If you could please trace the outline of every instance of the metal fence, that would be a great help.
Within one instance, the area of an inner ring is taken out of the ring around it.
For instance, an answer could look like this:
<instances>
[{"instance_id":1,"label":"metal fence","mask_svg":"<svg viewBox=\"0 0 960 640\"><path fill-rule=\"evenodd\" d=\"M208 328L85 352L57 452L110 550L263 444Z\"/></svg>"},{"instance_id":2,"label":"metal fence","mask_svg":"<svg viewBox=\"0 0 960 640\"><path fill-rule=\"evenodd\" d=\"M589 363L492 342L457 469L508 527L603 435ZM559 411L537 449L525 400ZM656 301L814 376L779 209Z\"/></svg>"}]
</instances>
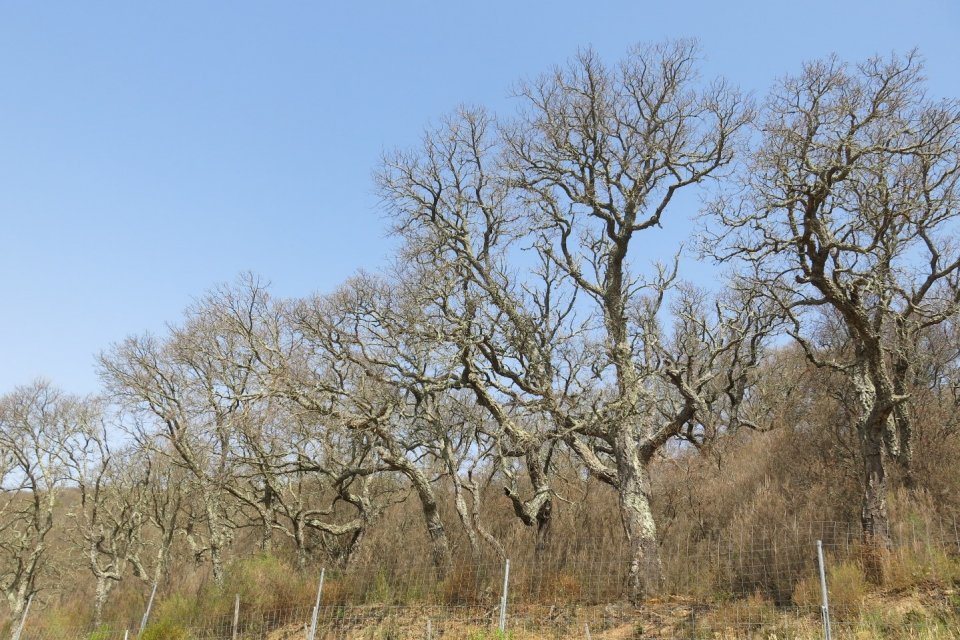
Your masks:
<instances>
[{"instance_id":1,"label":"metal fence","mask_svg":"<svg viewBox=\"0 0 960 640\"><path fill-rule=\"evenodd\" d=\"M569 638L624 640L630 638L827 638L960 638L960 536L955 522L923 520L899 525L892 531L893 545L880 553L862 545L857 527L829 521L743 532L724 538L689 535L666 542L661 549L664 576L663 595L636 607L626 603L627 557L601 550L567 550L565 555L499 562L460 562L443 576L427 565L400 573L385 572L383 563L370 562L345 572L323 570L317 574L317 596L313 604L258 611L237 598L231 610L152 628L146 612L148 637L172 640L257 640L492 639L539 640ZM31 620L41 618L34 606L18 640L127 640L139 637L139 624L123 628L55 632L31 627ZM871 570L882 573L882 587L873 586L868 579Z\"/></svg>"}]
</instances>

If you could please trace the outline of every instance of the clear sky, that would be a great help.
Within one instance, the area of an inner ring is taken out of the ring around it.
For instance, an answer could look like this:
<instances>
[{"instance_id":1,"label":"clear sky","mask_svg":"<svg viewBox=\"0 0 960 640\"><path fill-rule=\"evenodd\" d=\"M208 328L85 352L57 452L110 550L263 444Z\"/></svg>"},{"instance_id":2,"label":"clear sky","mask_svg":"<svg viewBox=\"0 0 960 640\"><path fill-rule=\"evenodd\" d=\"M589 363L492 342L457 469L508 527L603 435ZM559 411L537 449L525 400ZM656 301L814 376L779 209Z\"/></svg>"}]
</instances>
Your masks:
<instances>
[{"instance_id":1,"label":"clear sky","mask_svg":"<svg viewBox=\"0 0 960 640\"><path fill-rule=\"evenodd\" d=\"M760 97L777 77L799 70L800 62L835 52L850 60L918 47L926 57L931 94L960 97L960 2L956 0L817 0L726 2L565 1L308 2L34 2L9 0L0 9L0 393L42 375L73 392L95 392L94 354L128 334L160 330L208 287L250 269L270 280L281 296L328 290L359 268L376 269L392 251L370 178L382 150L414 144L426 124L461 103L477 103L502 111L510 110L509 88L516 79L541 72L588 44L612 62L634 42L693 36L703 43L706 75L722 74ZM686 233L685 210L662 232L672 240Z\"/></svg>"}]
</instances>

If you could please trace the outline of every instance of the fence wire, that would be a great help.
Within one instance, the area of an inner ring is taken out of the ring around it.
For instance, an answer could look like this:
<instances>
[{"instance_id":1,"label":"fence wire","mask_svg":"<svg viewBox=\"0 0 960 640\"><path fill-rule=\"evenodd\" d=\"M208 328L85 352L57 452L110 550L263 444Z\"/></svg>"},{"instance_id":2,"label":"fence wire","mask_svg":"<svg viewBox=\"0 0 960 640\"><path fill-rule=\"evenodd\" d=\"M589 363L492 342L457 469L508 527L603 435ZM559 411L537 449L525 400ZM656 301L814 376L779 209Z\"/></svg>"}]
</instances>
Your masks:
<instances>
[{"instance_id":1,"label":"fence wire","mask_svg":"<svg viewBox=\"0 0 960 640\"><path fill-rule=\"evenodd\" d=\"M960 638L960 537L956 523L928 519L897 525L891 533L892 545L878 559L874 549L863 546L857 526L834 522L805 523L769 530L746 531L727 538L691 535L669 540L662 545L663 595L635 607L627 602L629 560L624 553L593 549L567 549L563 554L513 559L506 601L505 630L500 632L504 571L503 561L459 562L444 573L429 565L394 569L390 558L341 571L327 570L314 640L473 639L540 640L584 637L593 640L743 638L800 639L824 637L816 540L822 541L826 559L833 638ZM233 609L198 620L166 621L167 627L147 628L152 640L288 640L308 638L313 605L293 603L280 609L256 610L241 602L236 625ZM136 638L137 626L78 630L32 628L28 619L21 640L123 640ZM883 587L870 587L865 583L871 569L883 573Z\"/></svg>"}]
</instances>

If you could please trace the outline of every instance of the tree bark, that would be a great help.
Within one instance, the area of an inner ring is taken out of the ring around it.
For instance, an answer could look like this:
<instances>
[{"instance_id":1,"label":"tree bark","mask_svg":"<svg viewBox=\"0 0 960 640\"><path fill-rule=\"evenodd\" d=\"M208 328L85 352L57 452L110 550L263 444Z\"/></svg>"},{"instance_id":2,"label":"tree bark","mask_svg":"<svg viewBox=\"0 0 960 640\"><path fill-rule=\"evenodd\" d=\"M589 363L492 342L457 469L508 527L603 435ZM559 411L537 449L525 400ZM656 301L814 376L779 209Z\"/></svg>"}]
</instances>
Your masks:
<instances>
[{"instance_id":1,"label":"tree bark","mask_svg":"<svg viewBox=\"0 0 960 640\"><path fill-rule=\"evenodd\" d=\"M420 499L428 533L431 541L433 563L439 579L443 579L447 574L452 564L452 556L444 526L440 517L438 505L431 487L427 484L415 483L418 495ZM421 479L425 481L426 477Z\"/></svg>"},{"instance_id":2,"label":"tree bark","mask_svg":"<svg viewBox=\"0 0 960 640\"><path fill-rule=\"evenodd\" d=\"M264 489L262 500L262 521L261 539L259 543L260 551L266 554L271 554L273 550L273 525L276 520L276 507L274 503L274 495L271 487L268 482Z\"/></svg>"},{"instance_id":3,"label":"tree bark","mask_svg":"<svg viewBox=\"0 0 960 640\"><path fill-rule=\"evenodd\" d=\"M350 566L357 557L361 546L367 531L367 525L365 524L356 529L351 535L351 538L342 556L341 568L346 569Z\"/></svg>"},{"instance_id":4,"label":"tree bark","mask_svg":"<svg viewBox=\"0 0 960 640\"><path fill-rule=\"evenodd\" d=\"M306 537L305 524L299 519L295 519L293 523L295 550L296 563L297 571L301 573L305 572L307 560Z\"/></svg>"},{"instance_id":5,"label":"tree bark","mask_svg":"<svg viewBox=\"0 0 960 640\"><path fill-rule=\"evenodd\" d=\"M400 455L395 455L391 452L384 450L380 453L389 465L409 478L420 500L427 531L431 542L432 561L438 578L442 580L447 574L452 564L452 557L446 532L440 515L438 503L435 494L429 480L421 470Z\"/></svg>"},{"instance_id":6,"label":"tree bark","mask_svg":"<svg viewBox=\"0 0 960 640\"><path fill-rule=\"evenodd\" d=\"M619 444L617 453L619 508L629 543L630 557L628 579L629 599L635 604L659 592L662 581L662 569L660 560L656 526L650 502L650 486L648 466L649 461L643 454L636 439L630 433L630 429L624 428L618 436Z\"/></svg>"},{"instance_id":7,"label":"tree bark","mask_svg":"<svg viewBox=\"0 0 960 640\"><path fill-rule=\"evenodd\" d=\"M875 415L871 415L865 421L860 433L863 462L864 484L862 502L861 520L864 549L864 568L867 578L876 585L884 582L883 557L890 543L889 522L886 499L887 489L887 480L885 472L885 454L884 431L888 417L881 419Z\"/></svg>"},{"instance_id":8,"label":"tree bark","mask_svg":"<svg viewBox=\"0 0 960 640\"><path fill-rule=\"evenodd\" d=\"M219 586L223 586L225 576L223 558L223 546L218 542L211 541L210 546L210 553L212 573L215 584Z\"/></svg>"},{"instance_id":9,"label":"tree bark","mask_svg":"<svg viewBox=\"0 0 960 640\"><path fill-rule=\"evenodd\" d=\"M916 486L912 465L913 423L909 402L901 400L893 409L893 423L892 427L896 434L898 447L894 455L903 475L903 483L906 488L912 491ZM901 352L895 355L893 370L893 378L894 392L901 398L905 398L911 393L910 384L913 373L913 368L909 360ZM905 337L900 340L905 341Z\"/></svg>"},{"instance_id":10,"label":"tree bark","mask_svg":"<svg viewBox=\"0 0 960 640\"><path fill-rule=\"evenodd\" d=\"M11 613L11 629L17 629L25 612L26 605L29 598L27 584L22 582L19 587L13 591L7 593L7 598Z\"/></svg>"},{"instance_id":11,"label":"tree bark","mask_svg":"<svg viewBox=\"0 0 960 640\"><path fill-rule=\"evenodd\" d=\"M111 586L110 579L105 576L97 576L94 600L94 623L95 627L100 627L103 621L103 611L108 598Z\"/></svg>"},{"instance_id":12,"label":"tree bark","mask_svg":"<svg viewBox=\"0 0 960 640\"><path fill-rule=\"evenodd\" d=\"M548 498L539 509L536 516L536 528L535 559L539 562L544 560L549 549L552 536L552 499Z\"/></svg>"},{"instance_id":13,"label":"tree bark","mask_svg":"<svg viewBox=\"0 0 960 640\"><path fill-rule=\"evenodd\" d=\"M863 498L860 519L864 550L863 559L863 566L867 579L878 585L882 585L885 579L883 559L890 544L890 522L887 510L887 480L885 464L886 443L884 441L885 431L891 417L889 412L879 412L875 409L862 421L860 431L860 442L863 459Z\"/></svg>"}]
</instances>

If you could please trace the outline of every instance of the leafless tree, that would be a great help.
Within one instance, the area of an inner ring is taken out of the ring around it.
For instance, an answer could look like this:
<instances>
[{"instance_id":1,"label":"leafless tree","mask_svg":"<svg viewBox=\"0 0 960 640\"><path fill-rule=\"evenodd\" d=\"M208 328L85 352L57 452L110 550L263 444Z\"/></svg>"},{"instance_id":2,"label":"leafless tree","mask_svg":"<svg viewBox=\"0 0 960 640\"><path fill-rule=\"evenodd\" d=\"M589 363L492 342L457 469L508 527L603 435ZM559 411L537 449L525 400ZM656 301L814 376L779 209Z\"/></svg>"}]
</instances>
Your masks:
<instances>
[{"instance_id":1,"label":"leafless tree","mask_svg":"<svg viewBox=\"0 0 960 640\"><path fill-rule=\"evenodd\" d=\"M956 316L959 301L960 256L954 236L958 208L958 178L960 174L960 105L955 101L933 101L926 96L921 62L915 52L902 57L876 58L851 66L834 57L807 64L799 75L787 77L777 85L765 103L760 140L743 171L741 190L710 207L723 227L707 239L721 259L744 261L749 276L794 319L792 332L814 362L842 374L854 390L859 406L855 418L863 465L862 525L865 538L887 543L889 532L887 508L887 458L898 459L908 468L912 443L909 382L924 332ZM842 349L822 349L816 339L817 319L835 317L847 341Z\"/></svg>"},{"instance_id":2,"label":"leafless tree","mask_svg":"<svg viewBox=\"0 0 960 640\"><path fill-rule=\"evenodd\" d=\"M193 477L200 502L198 511L186 519L186 534L198 557L209 555L215 581L221 583L224 576L224 553L232 542L235 526L233 516L236 506L228 489L233 481L230 452L236 423L244 419L245 405L236 401L236 390L225 388L230 385L242 385L244 381L229 377L232 372L223 373L222 363L197 347L207 330L201 317L194 316L192 325L172 330L170 338L162 342L150 336L128 338L100 358L104 379L113 396L144 420L138 424L147 430L139 439L145 441L161 436L169 447L156 449L173 454L171 460L187 469Z\"/></svg>"},{"instance_id":3,"label":"leafless tree","mask_svg":"<svg viewBox=\"0 0 960 640\"><path fill-rule=\"evenodd\" d=\"M443 369L432 360L431 343L419 340L414 328L418 321L415 309L383 282L373 278L359 276L330 296L313 298L298 305L293 315L296 328L313 359L310 369L314 381L322 371L334 384L326 383L323 396L324 412L338 414L341 423L354 433L363 435L374 448L379 470L398 473L408 481L419 499L432 548L434 566L441 578L451 566L452 558L446 527L440 515L439 500L434 487L436 466L428 464L432 456L429 445L436 432L435 412L436 394L445 386ZM319 397L299 391L292 395L306 408L320 408ZM320 385L308 378L300 381L304 389L320 390Z\"/></svg>"},{"instance_id":4,"label":"leafless tree","mask_svg":"<svg viewBox=\"0 0 960 640\"><path fill-rule=\"evenodd\" d=\"M174 464L169 453L162 450L164 442L153 437L145 441L138 439L134 442L133 464L139 465L146 476L143 511L153 535L145 540L145 545L153 550L152 562L147 560L145 555L138 556L139 566L134 574L149 584L160 584L168 577L176 537L186 532L185 505L191 494L191 474L181 466ZM143 429L134 429L133 433L144 434Z\"/></svg>"},{"instance_id":5,"label":"leafless tree","mask_svg":"<svg viewBox=\"0 0 960 640\"><path fill-rule=\"evenodd\" d=\"M407 255L452 284L433 303L447 318L461 352L461 379L499 424L500 456L522 458L535 495L523 500L507 487L521 520L547 522L553 494L549 465L558 442L570 444L592 472L618 490L624 525L632 544L631 585L634 599L658 589L660 569L647 474L650 459L669 439L691 433L707 418L707 388L718 388L724 359L734 355L749 358L733 369L745 373L752 353L740 345L758 345L758 335L768 328L749 301L736 312L732 306L718 306L712 320L701 314L680 325L677 339L666 338L658 323L665 298L676 282L676 269L662 267L647 278L635 274L640 239L655 232L678 192L720 175L732 161L739 136L752 114L743 96L720 81L703 87L696 82L696 45L687 41L635 48L618 66L608 67L587 50L565 67L519 86L522 117L500 126L483 110L465 109L426 136L421 152L388 155L378 178L382 192L407 239ZM742 396L743 379L729 383ZM661 393L676 399L661 404Z\"/></svg>"},{"instance_id":6,"label":"leafless tree","mask_svg":"<svg viewBox=\"0 0 960 640\"><path fill-rule=\"evenodd\" d=\"M386 470L376 451L375 440L366 430L356 428L347 378L330 375L330 343L311 333L304 321L311 303L304 301L275 301L264 284L254 276L246 275L234 286L218 287L205 298L204 313L223 339L217 349L217 358L247 382L234 399L257 409L238 425L234 456L239 482L230 490L238 500L257 510L265 524L268 505L270 510L269 526L295 541L298 567L305 567L309 535L316 534L328 554L343 567L351 562L370 527L397 496L387 485L374 485L373 476Z\"/></svg>"},{"instance_id":7,"label":"leafless tree","mask_svg":"<svg viewBox=\"0 0 960 640\"><path fill-rule=\"evenodd\" d=\"M465 108L425 135L421 153L397 152L386 157L378 177L383 196L396 215L396 229L405 236L404 265L399 280L407 284L408 297L418 300L435 329L434 343L453 360L455 379L447 381L450 392L461 389L473 396L473 402L489 416L481 435L488 439L491 456L505 481L503 489L520 521L536 530L537 548L542 553L549 537L554 496L550 472L552 452L559 442L550 415L542 410L538 399L549 392L555 378L569 377L577 369L564 359L580 360L568 337L583 329L576 317L569 291L559 291L558 273L545 262L527 279L517 274L509 263L525 237L505 179L496 121L484 110ZM525 476L525 489L518 480L518 472Z\"/></svg>"},{"instance_id":8,"label":"leafless tree","mask_svg":"<svg viewBox=\"0 0 960 640\"><path fill-rule=\"evenodd\" d=\"M46 567L52 530L59 515L58 508L67 483L66 454L76 446L78 433L85 431L96 418L95 413L83 399L65 394L44 381L38 381L28 386L20 387L0 398L0 586L16 625L23 614L28 599L39 590L38 579Z\"/></svg>"},{"instance_id":9,"label":"leafless tree","mask_svg":"<svg viewBox=\"0 0 960 640\"><path fill-rule=\"evenodd\" d=\"M101 418L90 422L76 439L78 445L65 452L66 467L71 483L79 492L79 502L68 512L74 523L73 532L87 559L87 565L96 580L94 603L94 623L98 626L103 622L103 610L113 586L125 578L129 566L142 575L143 569L139 556L144 546L144 526L147 520L146 508L150 482L149 467L140 465L136 449L124 449L109 443L110 439Z\"/></svg>"}]
</instances>

